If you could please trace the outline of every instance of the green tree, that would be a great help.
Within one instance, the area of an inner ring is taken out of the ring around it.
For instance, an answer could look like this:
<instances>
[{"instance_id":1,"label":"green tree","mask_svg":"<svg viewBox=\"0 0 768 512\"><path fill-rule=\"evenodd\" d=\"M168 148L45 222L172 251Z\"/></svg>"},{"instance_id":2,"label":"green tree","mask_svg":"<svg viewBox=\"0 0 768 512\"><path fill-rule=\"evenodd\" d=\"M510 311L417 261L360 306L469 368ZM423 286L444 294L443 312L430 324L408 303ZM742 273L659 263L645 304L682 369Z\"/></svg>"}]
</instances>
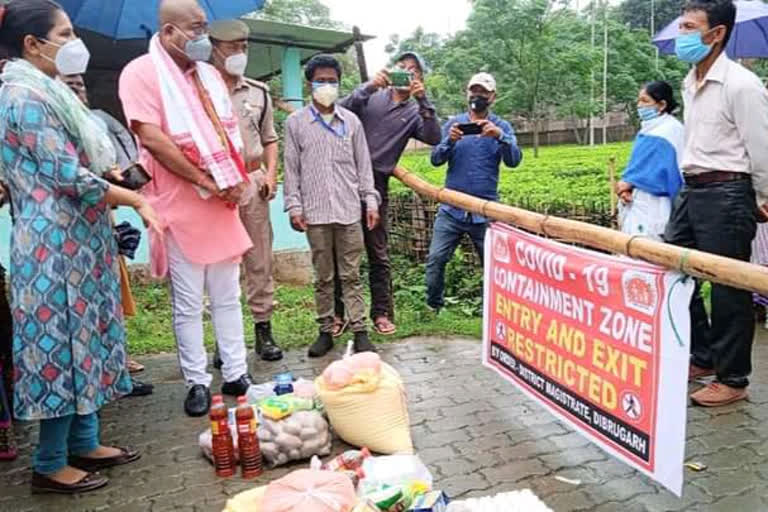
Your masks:
<instances>
[{"instance_id":1,"label":"green tree","mask_svg":"<svg viewBox=\"0 0 768 512\"><path fill-rule=\"evenodd\" d=\"M344 28L343 24L330 18L330 9L318 0L268 0L262 10L254 13L253 17L258 19L311 26L321 28L340 29Z\"/></svg>"},{"instance_id":2,"label":"green tree","mask_svg":"<svg viewBox=\"0 0 768 512\"><path fill-rule=\"evenodd\" d=\"M624 0L618 8L619 19L623 22L629 24L632 28L650 31L651 25L651 0ZM659 31L679 16L684 0L653 0L654 4L654 10L655 30Z\"/></svg>"}]
</instances>

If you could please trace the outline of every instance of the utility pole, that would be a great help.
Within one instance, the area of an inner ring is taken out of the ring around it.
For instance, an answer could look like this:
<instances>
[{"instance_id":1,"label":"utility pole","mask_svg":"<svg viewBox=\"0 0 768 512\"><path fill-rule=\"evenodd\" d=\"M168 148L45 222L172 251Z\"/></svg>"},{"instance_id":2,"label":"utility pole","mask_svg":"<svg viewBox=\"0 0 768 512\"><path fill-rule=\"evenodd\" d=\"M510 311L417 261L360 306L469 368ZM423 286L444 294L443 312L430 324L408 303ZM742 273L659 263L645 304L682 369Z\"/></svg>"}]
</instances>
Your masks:
<instances>
[{"instance_id":1,"label":"utility pole","mask_svg":"<svg viewBox=\"0 0 768 512\"><path fill-rule=\"evenodd\" d=\"M592 48L590 63L591 61L590 82L589 119L589 143L592 148L595 144L594 110L594 103L595 89L594 85L595 79L594 62L592 59L594 55L596 34L595 27L596 19L595 6L596 0L592 0L591 5L591 50Z\"/></svg>"},{"instance_id":2,"label":"utility pole","mask_svg":"<svg viewBox=\"0 0 768 512\"><path fill-rule=\"evenodd\" d=\"M604 39L603 44L604 44L603 67L603 120L602 131L603 143L604 145L608 143L607 139L608 109L608 97L607 90L608 80L607 76L608 70L608 7L604 0L602 3L604 18Z\"/></svg>"},{"instance_id":3,"label":"utility pole","mask_svg":"<svg viewBox=\"0 0 768 512\"><path fill-rule=\"evenodd\" d=\"M650 0L650 36L652 41L655 36L656 31L655 26L655 0ZM658 72L659 64L659 49L654 44L655 52L655 68Z\"/></svg>"}]
</instances>

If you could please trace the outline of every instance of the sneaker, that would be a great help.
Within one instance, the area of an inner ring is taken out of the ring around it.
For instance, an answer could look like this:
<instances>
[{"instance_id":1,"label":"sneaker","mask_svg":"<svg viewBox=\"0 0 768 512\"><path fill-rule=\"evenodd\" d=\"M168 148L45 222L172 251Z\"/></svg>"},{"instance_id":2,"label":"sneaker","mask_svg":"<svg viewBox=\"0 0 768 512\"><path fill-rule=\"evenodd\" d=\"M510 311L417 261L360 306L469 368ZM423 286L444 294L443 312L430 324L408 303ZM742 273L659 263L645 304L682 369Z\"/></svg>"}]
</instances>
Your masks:
<instances>
[{"instance_id":1,"label":"sneaker","mask_svg":"<svg viewBox=\"0 0 768 512\"><path fill-rule=\"evenodd\" d=\"M739 401L747 398L747 393L746 388L734 388L718 382L714 382L690 395L690 397L693 403L704 407L716 407L725 405Z\"/></svg>"},{"instance_id":2,"label":"sneaker","mask_svg":"<svg viewBox=\"0 0 768 512\"><path fill-rule=\"evenodd\" d=\"M371 342L366 331L354 333L354 353L367 352L372 352L376 354L377 350Z\"/></svg>"},{"instance_id":3,"label":"sneaker","mask_svg":"<svg viewBox=\"0 0 768 512\"><path fill-rule=\"evenodd\" d=\"M715 375L715 370L701 367L695 365L691 363L689 366L689 370L688 381L690 382L700 378L709 377Z\"/></svg>"},{"instance_id":4,"label":"sneaker","mask_svg":"<svg viewBox=\"0 0 768 512\"><path fill-rule=\"evenodd\" d=\"M317 358L325 356L334 346L332 334L331 333L321 332L316 340L313 344L308 351L308 356L312 358Z\"/></svg>"},{"instance_id":5,"label":"sneaker","mask_svg":"<svg viewBox=\"0 0 768 512\"><path fill-rule=\"evenodd\" d=\"M255 350L258 357L265 361L276 361L283 358L283 353L279 346L276 343L273 337L270 322L262 322L255 325Z\"/></svg>"},{"instance_id":6,"label":"sneaker","mask_svg":"<svg viewBox=\"0 0 768 512\"><path fill-rule=\"evenodd\" d=\"M211 398L210 391L206 386L197 384L191 387L185 400L184 407L186 414L192 417L201 417L206 415L209 411L211 403Z\"/></svg>"},{"instance_id":7,"label":"sneaker","mask_svg":"<svg viewBox=\"0 0 768 512\"><path fill-rule=\"evenodd\" d=\"M238 380L231 382L227 382L223 384L221 390L222 394L237 397L246 395L248 388L254 384L249 374L243 374Z\"/></svg>"}]
</instances>

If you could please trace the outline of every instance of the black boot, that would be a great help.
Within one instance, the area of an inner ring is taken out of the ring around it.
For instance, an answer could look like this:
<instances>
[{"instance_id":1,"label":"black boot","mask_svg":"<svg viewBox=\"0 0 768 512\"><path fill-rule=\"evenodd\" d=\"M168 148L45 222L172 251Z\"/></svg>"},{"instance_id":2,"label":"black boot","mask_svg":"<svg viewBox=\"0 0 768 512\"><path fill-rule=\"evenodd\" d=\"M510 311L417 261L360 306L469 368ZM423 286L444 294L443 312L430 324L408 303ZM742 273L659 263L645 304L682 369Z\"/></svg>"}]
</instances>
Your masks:
<instances>
[{"instance_id":1,"label":"black boot","mask_svg":"<svg viewBox=\"0 0 768 512\"><path fill-rule=\"evenodd\" d=\"M255 324L255 350L258 357L265 361L276 361L283 358L283 353L279 346L276 343L272 335L271 325L270 322L263 322Z\"/></svg>"},{"instance_id":2,"label":"black boot","mask_svg":"<svg viewBox=\"0 0 768 512\"><path fill-rule=\"evenodd\" d=\"M309 357L313 358L317 358L322 357L328 353L333 347L333 338L331 333L321 332L318 337L314 343L309 349L308 353Z\"/></svg>"},{"instance_id":3,"label":"black boot","mask_svg":"<svg viewBox=\"0 0 768 512\"><path fill-rule=\"evenodd\" d=\"M367 352L372 352L376 354L377 350L371 342L366 331L363 331L354 333L354 353Z\"/></svg>"}]
</instances>

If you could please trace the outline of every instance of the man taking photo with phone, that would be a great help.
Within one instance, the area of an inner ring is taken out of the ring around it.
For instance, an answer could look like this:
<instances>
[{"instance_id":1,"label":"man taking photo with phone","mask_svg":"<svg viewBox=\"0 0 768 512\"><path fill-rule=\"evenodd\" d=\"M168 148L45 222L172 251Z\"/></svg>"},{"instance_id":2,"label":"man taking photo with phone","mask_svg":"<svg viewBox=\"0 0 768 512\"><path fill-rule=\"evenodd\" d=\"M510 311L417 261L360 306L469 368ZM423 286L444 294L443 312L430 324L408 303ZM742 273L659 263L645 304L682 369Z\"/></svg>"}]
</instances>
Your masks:
<instances>
[{"instance_id":1,"label":"man taking photo with phone","mask_svg":"<svg viewBox=\"0 0 768 512\"><path fill-rule=\"evenodd\" d=\"M443 125L443 141L433 149L431 159L433 166L440 166L448 162L445 187L480 198L493 201L498 200L498 180L501 160L507 166L513 168L518 166L523 158L511 125L491 112L491 107L496 98L496 82L492 75L478 72L469 82L467 92L469 111L455 116ZM485 217L447 205L441 205L436 217L426 270L427 292L427 305L437 313L444 305L444 284L445 268L464 234L469 235L482 262L483 261L485 233L488 221Z\"/></svg>"},{"instance_id":2,"label":"man taking photo with phone","mask_svg":"<svg viewBox=\"0 0 768 512\"><path fill-rule=\"evenodd\" d=\"M388 189L390 177L411 137L434 147L441 139L441 131L434 107L427 97L423 80L428 67L423 59L415 52L405 52L397 57L394 69L381 71L369 82L363 84L350 95L340 101L340 105L356 114L363 124L372 161L375 187L381 197L379 211L381 222L372 230L364 230L366 249L370 268L369 277L371 296L371 318L375 331L382 335L391 335L396 331L391 291L391 272L388 251ZM333 336L343 335L347 322L341 298L341 287L338 278L335 285L336 311Z\"/></svg>"}]
</instances>

